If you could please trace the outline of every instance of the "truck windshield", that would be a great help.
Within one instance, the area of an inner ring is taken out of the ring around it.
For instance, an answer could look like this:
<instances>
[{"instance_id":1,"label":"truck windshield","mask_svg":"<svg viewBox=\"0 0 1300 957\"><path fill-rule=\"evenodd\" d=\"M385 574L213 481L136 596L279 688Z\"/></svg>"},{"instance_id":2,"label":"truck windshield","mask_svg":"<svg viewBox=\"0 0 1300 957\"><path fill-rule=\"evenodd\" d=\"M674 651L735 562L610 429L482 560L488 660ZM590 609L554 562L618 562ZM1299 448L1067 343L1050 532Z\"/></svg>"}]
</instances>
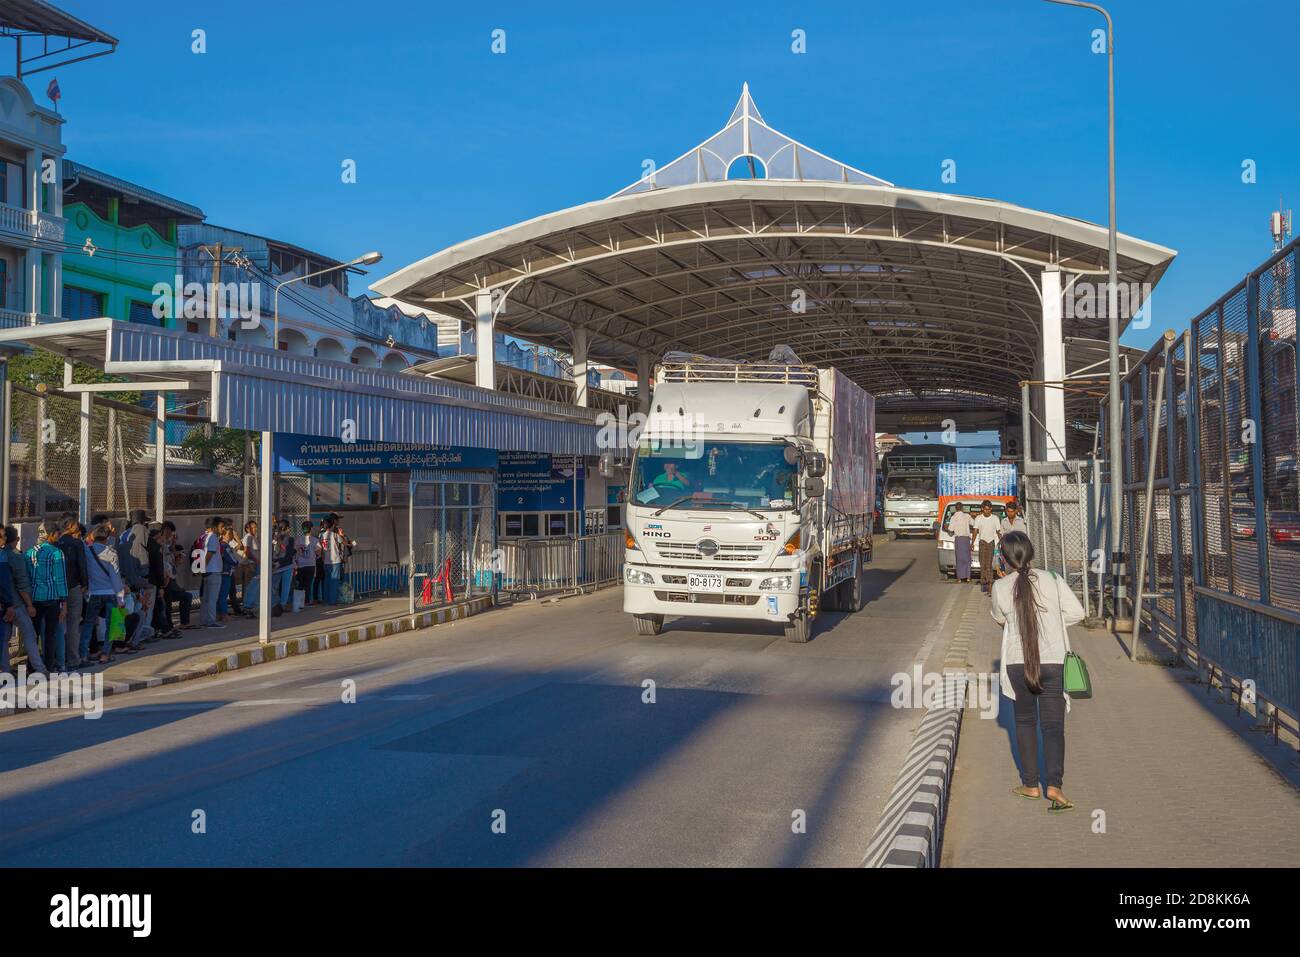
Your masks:
<instances>
[{"instance_id":1,"label":"truck windshield","mask_svg":"<svg viewBox=\"0 0 1300 957\"><path fill-rule=\"evenodd\" d=\"M631 475L630 502L660 509L675 502L683 508L730 508L738 506L768 510L794 508L796 503L797 468L785 462L784 444L777 442L756 443L701 440L687 445L642 445L638 451Z\"/></svg>"},{"instance_id":2,"label":"truck windshield","mask_svg":"<svg viewBox=\"0 0 1300 957\"><path fill-rule=\"evenodd\" d=\"M885 493L886 501L915 500L933 500L937 498L936 479L932 476L895 476L887 479Z\"/></svg>"}]
</instances>

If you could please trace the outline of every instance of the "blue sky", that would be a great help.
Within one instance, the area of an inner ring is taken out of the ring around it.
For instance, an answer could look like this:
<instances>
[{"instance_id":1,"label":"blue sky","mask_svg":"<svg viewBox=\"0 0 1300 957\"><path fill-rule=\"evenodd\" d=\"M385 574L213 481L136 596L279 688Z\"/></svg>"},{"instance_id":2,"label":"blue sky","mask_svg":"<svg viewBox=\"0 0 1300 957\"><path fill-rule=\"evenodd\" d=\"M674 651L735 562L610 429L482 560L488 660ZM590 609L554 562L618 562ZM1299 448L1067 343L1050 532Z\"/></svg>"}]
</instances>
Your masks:
<instances>
[{"instance_id":1,"label":"blue sky","mask_svg":"<svg viewBox=\"0 0 1300 957\"><path fill-rule=\"evenodd\" d=\"M1033 0L937 0L927 3L762 3L708 7L694 3L453 6L424 2L228 2L201 6L139 0L116 4L64 0L59 5L120 38L117 54L57 70L69 157L201 206L214 223L279 237L343 259L376 247L386 253L376 277L456 242L548 211L606 196L641 176L643 159L666 163L722 126L746 79L767 122L836 158L904 186L990 197L1098 222L1105 222L1105 58L1090 51L1097 15ZM1177 328L1270 253L1266 219L1280 199L1300 208L1300 110L1295 71L1300 3L1269 0L1240 4L1171 0L1112 0L1117 38L1119 228L1174 248L1180 253L1156 293L1152 326L1124 340L1145 347L1166 327ZM957 184L939 181L944 159L957 161ZM491 54L491 32L505 29L507 53ZM356 160L358 182L340 182L344 159ZM194 29L206 30L207 53L190 52ZM807 53L790 52L794 29L806 31ZM1242 184L1241 163L1256 162L1257 184ZM30 78L39 99L50 74Z\"/></svg>"}]
</instances>

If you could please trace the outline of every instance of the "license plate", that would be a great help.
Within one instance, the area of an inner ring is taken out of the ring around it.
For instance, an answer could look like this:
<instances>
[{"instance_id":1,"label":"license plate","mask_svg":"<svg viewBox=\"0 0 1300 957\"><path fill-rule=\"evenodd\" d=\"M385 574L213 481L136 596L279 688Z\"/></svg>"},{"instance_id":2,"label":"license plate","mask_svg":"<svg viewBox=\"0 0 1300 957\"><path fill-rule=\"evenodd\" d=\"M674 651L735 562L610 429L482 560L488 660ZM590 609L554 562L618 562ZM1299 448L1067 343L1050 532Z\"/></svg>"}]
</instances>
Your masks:
<instances>
[{"instance_id":1,"label":"license plate","mask_svg":"<svg viewBox=\"0 0 1300 957\"><path fill-rule=\"evenodd\" d=\"M719 574L688 574L688 590L698 592L723 592L723 576Z\"/></svg>"}]
</instances>

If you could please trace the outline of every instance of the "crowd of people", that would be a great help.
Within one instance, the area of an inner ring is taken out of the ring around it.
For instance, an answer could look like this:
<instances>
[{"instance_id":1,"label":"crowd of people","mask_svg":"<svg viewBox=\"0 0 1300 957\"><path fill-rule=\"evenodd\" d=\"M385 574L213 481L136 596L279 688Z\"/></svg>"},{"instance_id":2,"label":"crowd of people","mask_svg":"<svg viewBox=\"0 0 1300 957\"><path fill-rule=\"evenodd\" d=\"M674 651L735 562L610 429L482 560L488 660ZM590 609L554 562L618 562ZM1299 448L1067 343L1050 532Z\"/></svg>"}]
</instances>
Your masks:
<instances>
[{"instance_id":1,"label":"crowd of people","mask_svg":"<svg viewBox=\"0 0 1300 957\"><path fill-rule=\"evenodd\" d=\"M188 550L178 539L176 526L170 521L150 522L144 510L136 510L121 530L108 515L94 515L88 528L70 514L38 525L36 544L22 552L18 528L11 525L0 530L0 671L9 671L9 642L11 629L19 634L30 672L57 673L89 669L110 662L119 654L134 654L150 642L180 638L184 632L198 628L224 629L232 615L258 616L261 537L257 522L248 522L240 535L235 522L212 516ZM355 544L333 512L315 525L305 520L295 536L288 522L273 516L271 602L275 616L319 603L334 605L343 601L344 566ZM186 562L199 581L199 623L192 622L194 595L177 581Z\"/></svg>"}]
</instances>

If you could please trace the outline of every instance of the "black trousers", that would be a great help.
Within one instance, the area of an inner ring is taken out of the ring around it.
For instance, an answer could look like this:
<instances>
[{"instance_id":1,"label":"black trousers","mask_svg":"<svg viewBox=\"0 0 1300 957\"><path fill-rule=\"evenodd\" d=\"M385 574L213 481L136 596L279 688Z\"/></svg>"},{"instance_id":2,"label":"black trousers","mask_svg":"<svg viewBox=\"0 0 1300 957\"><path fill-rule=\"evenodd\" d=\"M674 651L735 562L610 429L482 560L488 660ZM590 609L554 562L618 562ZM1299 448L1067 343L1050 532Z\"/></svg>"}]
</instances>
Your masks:
<instances>
[{"instance_id":1,"label":"black trousers","mask_svg":"<svg viewBox=\"0 0 1300 957\"><path fill-rule=\"evenodd\" d=\"M168 628L171 628L173 602L179 602L180 608L180 624L187 627L190 623L191 608L193 600L191 593L180 587L173 579L162 592L162 603L164 607L165 618Z\"/></svg>"},{"instance_id":2,"label":"black trousers","mask_svg":"<svg viewBox=\"0 0 1300 957\"><path fill-rule=\"evenodd\" d=\"M1060 788L1063 784L1065 743L1064 734L1065 700L1063 692L1063 664L1044 664L1040 666L1042 692L1035 696L1025 684L1024 664L1009 664L1006 670L1015 695L1014 706L1017 746L1022 784L1029 788L1040 787L1038 760L1038 737L1041 729L1044 756L1043 783L1048 787Z\"/></svg>"},{"instance_id":3,"label":"black trousers","mask_svg":"<svg viewBox=\"0 0 1300 957\"><path fill-rule=\"evenodd\" d=\"M304 597L305 603L309 604L313 603L313 587L316 576L316 569L313 564L308 566L301 566L296 569L297 582L296 587L304 592Z\"/></svg>"}]
</instances>

